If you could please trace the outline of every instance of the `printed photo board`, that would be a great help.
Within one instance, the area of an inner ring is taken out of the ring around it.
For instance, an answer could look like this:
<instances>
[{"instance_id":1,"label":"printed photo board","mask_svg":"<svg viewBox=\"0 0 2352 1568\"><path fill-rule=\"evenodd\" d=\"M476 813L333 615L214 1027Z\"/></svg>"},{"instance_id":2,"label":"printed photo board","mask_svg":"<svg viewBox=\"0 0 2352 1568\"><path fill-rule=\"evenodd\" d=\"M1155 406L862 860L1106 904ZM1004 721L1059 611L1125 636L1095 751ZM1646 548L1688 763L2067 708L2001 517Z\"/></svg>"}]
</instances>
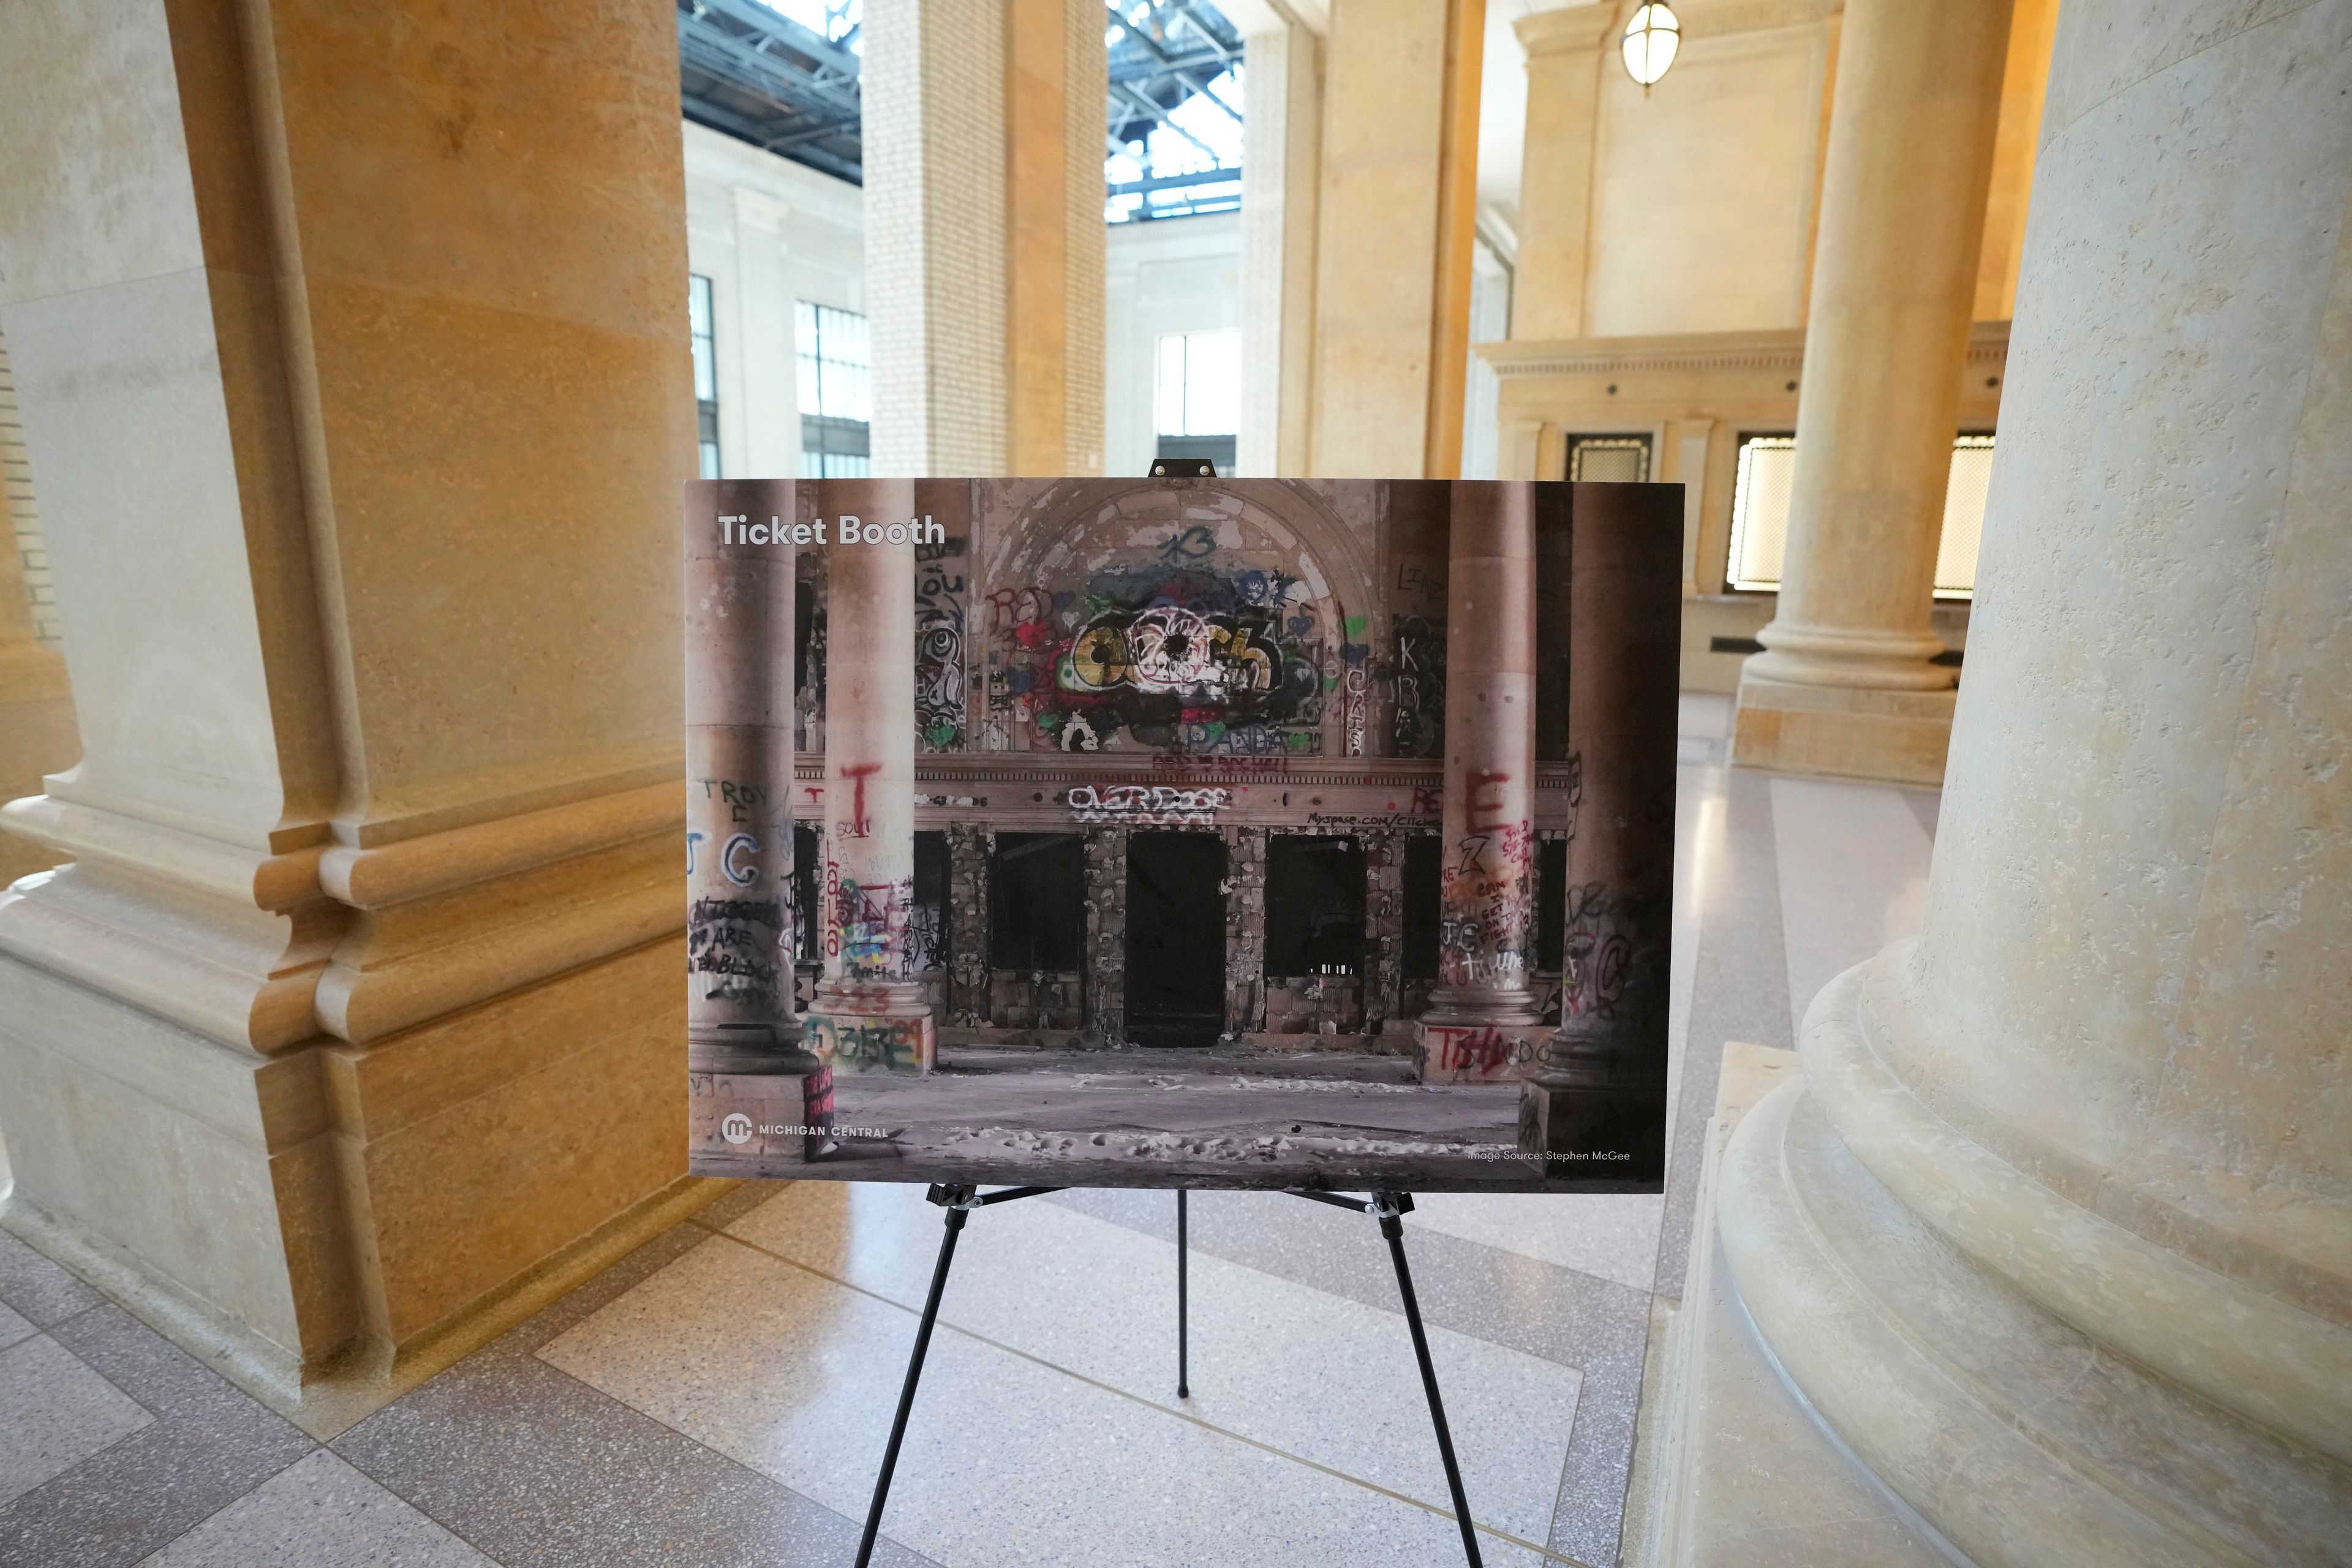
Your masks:
<instances>
[{"instance_id":1,"label":"printed photo board","mask_svg":"<svg viewBox=\"0 0 2352 1568\"><path fill-rule=\"evenodd\" d=\"M1663 1164L1683 505L1679 485L1152 479L694 481L685 504L690 1167L701 1175L1097 1185L1657 1191Z\"/></svg>"}]
</instances>

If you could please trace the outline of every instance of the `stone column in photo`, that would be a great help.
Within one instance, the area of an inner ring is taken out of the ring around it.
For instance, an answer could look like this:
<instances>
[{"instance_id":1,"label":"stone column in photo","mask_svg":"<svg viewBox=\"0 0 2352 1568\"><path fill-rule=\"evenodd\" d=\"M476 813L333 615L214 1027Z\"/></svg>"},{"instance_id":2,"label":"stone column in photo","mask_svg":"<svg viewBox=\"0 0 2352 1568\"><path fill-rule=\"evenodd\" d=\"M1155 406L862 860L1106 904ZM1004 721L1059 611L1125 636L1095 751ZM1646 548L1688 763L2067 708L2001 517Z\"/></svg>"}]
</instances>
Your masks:
<instances>
[{"instance_id":1,"label":"stone column in photo","mask_svg":"<svg viewBox=\"0 0 2352 1568\"><path fill-rule=\"evenodd\" d=\"M1455 483L1451 486L1440 922L1439 983L1416 1031L1424 1082L1512 1078L1537 1047L1541 1016L1528 977L1534 874L1535 500L1528 483Z\"/></svg>"},{"instance_id":2,"label":"stone column in photo","mask_svg":"<svg viewBox=\"0 0 2352 1568\"><path fill-rule=\"evenodd\" d=\"M1125 987L1128 827L1091 825L1084 828L1082 871L1086 907L1083 987L1085 1015L1092 1039L1109 1042L1125 1042Z\"/></svg>"},{"instance_id":3,"label":"stone column in photo","mask_svg":"<svg viewBox=\"0 0 2352 1568\"><path fill-rule=\"evenodd\" d=\"M688 1134L691 1153L712 1171L740 1155L749 1170L779 1155L794 1159L824 1135L803 1131L830 1122L830 1070L804 1048L793 1007L794 931L788 909L794 858L792 813L795 570L793 480L720 480L688 486L684 511L685 698L687 786Z\"/></svg>"},{"instance_id":4,"label":"stone column in photo","mask_svg":"<svg viewBox=\"0 0 2352 1568\"><path fill-rule=\"evenodd\" d=\"M1238 0L1224 10L1244 34L1245 68L1241 239L1242 405L1235 468L1245 477L1286 477L1308 473L1323 77L1322 41L1311 29L1265 0Z\"/></svg>"},{"instance_id":5,"label":"stone column in photo","mask_svg":"<svg viewBox=\"0 0 2352 1568\"><path fill-rule=\"evenodd\" d=\"M1510 331L1514 339L1560 340L1584 336L1584 294L1589 261L1591 192L1601 71L1612 62L1622 8L1611 0L1592 0L1520 16L1512 26L1526 54L1527 100L1523 146L1524 177L1518 211L1517 263L1513 273Z\"/></svg>"},{"instance_id":6,"label":"stone column in photo","mask_svg":"<svg viewBox=\"0 0 2352 1568\"><path fill-rule=\"evenodd\" d=\"M825 860L823 888L824 973L805 1026L809 1047L835 1073L876 1069L929 1072L936 1060L936 1025L913 968L915 684L915 486L907 480L830 480L822 489L829 531L826 673Z\"/></svg>"},{"instance_id":7,"label":"stone column in photo","mask_svg":"<svg viewBox=\"0 0 2352 1568\"><path fill-rule=\"evenodd\" d=\"M1078 0L1008 0L1000 5L869 0L862 20L866 298L874 333L874 473L909 477L1098 473L1103 442L1105 11Z\"/></svg>"},{"instance_id":8,"label":"stone column in photo","mask_svg":"<svg viewBox=\"0 0 2352 1568\"><path fill-rule=\"evenodd\" d=\"M1889 1489L1969 1561L1989 1568L2326 1562L2342 1557L2352 1498L2352 1076L2346 1071L2347 938L2352 925L2352 5L2337 0L2257 15L2226 0L2192 0L2160 13L2126 0L2067 0L2059 20L1970 645L1921 933L1830 983L1801 1029L1801 1077L1748 1110L1721 1157L1716 1227L1737 1289L1722 1345L1754 1332L1843 1450L1775 1454L1775 1497L1760 1510L1754 1487L1755 1394L1774 1383L1759 1352L1696 1382L1678 1438L1687 1562L1937 1563L1948 1560L1874 1499Z\"/></svg>"},{"instance_id":9,"label":"stone column in photo","mask_svg":"<svg viewBox=\"0 0 2352 1568\"><path fill-rule=\"evenodd\" d=\"M1930 661L1943 647L1930 623L1935 570L1999 115L2011 11L2009 0L1940 5L1908 0L1851 0L1842 25L1807 325L1787 550L1775 615L1743 669L1736 720L1735 761L1747 765L1934 784L1944 776L1955 673Z\"/></svg>"},{"instance_id":10,"label":"stone column in photo","mask_svg":"<svg viewBox=\"0 0 2352 1568\"><path fill-rule=\"evenodd\" d=\"M1656 1180L1663 1175L1680 630L1679 553L1654 547L1679 519L1667 487L1591 483L1547 488L1541 504L1557 505L1566 527L1567 730L1576 805L1566 857L1561 1017L1521 1095L1521 1149L1547 1155L1547 1176Z\"/></svg>"},{"instance_id":11,"label":"stone column in photo","mask_svg":"<svg viewBox=\"0 0 2352 1568\"><path fill-rule=\"evenodd\" d=\"M79 753L64 658L39 643L26 574L26 540L31 530L16 526L19 507L32 523L29 470L20 441L17 414L5 338L0 336L0 800L40 793L45 774L67 769ZM24 875L56 864L66 856L25 837L0 832L0 889Z\"/></svg>"},{"instance_id":12,"label":"stone column in photo","mask_svg":"<svg viewBox=\"0 0 2352 1568\"><path fill-rule=\"evenodd\" d=\"M1317 271L1311 474L1337 478L1454 478L1459 469L1468 351L1470 280L1475 215L1475 156L1485 0L1346 0L1335 7L1326 46Z\"/></svg>"},{"instance_id":13,"label":"stone column in photo","mask_svg":"<svg viewBox=\"0 0 2352 1568\"><path fill-rule=\"evenodd\" d=\"M20 0L0 18L0 308L52 557L83 752L6 819L74 864L0 901L0 1112L16 1184L5 1221L140 1305L141 1313L284 1408L326 1366L380 1369L502 1310L520 1281L560 1289L591 1234L614 1246L673 1221L702 1191L685 1173L678 499L693 454L675 27L644 5L520 0L492 11L399 5L102 7Z\"/></svg>"}]
</instances>

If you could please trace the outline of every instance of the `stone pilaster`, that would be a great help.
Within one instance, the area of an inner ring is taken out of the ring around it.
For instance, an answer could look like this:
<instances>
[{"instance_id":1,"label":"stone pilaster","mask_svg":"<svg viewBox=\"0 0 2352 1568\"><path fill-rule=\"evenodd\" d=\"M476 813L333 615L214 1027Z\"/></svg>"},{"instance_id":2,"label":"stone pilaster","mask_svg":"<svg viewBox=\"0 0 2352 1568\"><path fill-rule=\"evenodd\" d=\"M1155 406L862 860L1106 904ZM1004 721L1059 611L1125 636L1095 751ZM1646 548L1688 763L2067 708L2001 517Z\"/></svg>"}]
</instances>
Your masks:
<instances>
[{"instance_id":1,"label":"stone pilaster","mask_svg":"<svg viewBox=\"0 0 2352 1568\"><path fill-rule=\"evenodd\" d=\"M1125 962L1128 828L1095 826L1083 829L1083 868L1086 908L1085 1013L1089 1037L1116 1044L1125 1040Z\"/></svg>"},{"instance_id":2,"label":"stone pilaster","mask_svg":"<svg viewBox=\"0 0 2352 1568\"><path fill-rule=\"evenodd\" d=\"M341 16L291 4L112 12L35 0L0 15L0 306L47 527L85 753L9 819L77 863L0 906L0 1104L17 1184L6 1217L131 1293L213 1361L280 1396L338 1359L365 1368L467 1324L584 1237L635 1226L685 1194L682 1039L677 503L692 449L678 289L685 255L673 34L665 18L621 5ZM514 28L562 42L518 56Z\"/></svg>"},{"instance_id":3,"label":"stone pilaster","mask_svg":"<svg viewBox=\"0 0 2352 1568\"><path fill-rule=\"evenodd\" d=\"M1237 826L1221 828L1227 857L1225 909L1226 1002L1226 1032L1237 1036L1266 1027L1267 1003L1264 950L1268 830L1263 826Z\"/></svg>"},{"instance_id":4,"label":"stone pilaster","mask_svg":"<svg viewBox=\"0 0 2352 1568\"><path fill-rule=\"evenodd\" d=\"M1679 602L1678 558L1654 547L1659 513L1649 487L1579 483L1567 488L1567 735L1573 774L1574 828L1567 842L1560 1020L1521 1094L1520 1144L1544 1155L1552 1176L1606 1175L1638 1181L1663 1178L1665 1106L1668 973L1672 916L1679 622L1669 607Z\"/></svg>"},{"instance_id":5,"label":"stone pilaster","mask_svg":"<svg viewBox=\"0 0 2352 1568\"><path fill-rule=\"evenodd\" d=\"M1754 1104L1722 1151L1713 1225L1721 1279L1692 1324L1718 1348L1678 1417L1669 1563L1942 1563L1913 1519L1985 1567L2323 1562L2340 1555L2352 1499L2352 1152L2343 1045L2344 933L2352 928L2352 8L2336 0L2253 22L2226 0L2199 0L2160 16L2124 0L2067 0L2052 70L1973 629L1921 932L1827 985L1800 1030L1801 1078ZM1752 1446L1784 1375L1837 1445L1798 1416L1760 1531Z\"/></svg>"},{"instance_id":6,"label":"stone pilaster","mask_svg":"<svg viewBox=\"0 0 2352 1568\"><path fill-rule=\"evenodd\" d=\"M1098 473L1103 442L1103 193L1105 13L1081 0L1011 0L1003 5L921 4L921 0L872 0L863 17L867 300L874 325L874 467L876 474L958 476Z\"/></svg>"},{"instance_id":7,"label":"stone pilaster","mask_svg":"<svg viewBox=\"0 0 2352 1568\"><path fill-rule=\"evenodd\" d=\"M1263 14L1244 23L1245 89L1241 287L1243 381L1236 469L1246 477L1284 477L1308 473L1318 211L1321 174L1322 41L1289 16L1264 6Z\"/></svg>"},{"instance_id":8,"label":"stone pilaster","mask_svg":"<svg viewBox=\"0 0 2352 1568\"><path fill-rule=\"evenodd\" d=\"M1539 1016L1526 975L1532 921L1536 547L1535 497L1528 484L1456 484L1453 487L1449 556L1440 978L1417 1035L1426 1081L1510 1076L1528 1055Z\"/></svg>"},{"instance_id":9,"label":"stone pilaster","mask_svg":"<svg viewBox=\"0 0 2352 1568\"><path fill-rule=\"evenodd\" d=\"M1399 828L1373 827L1361 831L1366 852L1369 972L1365 977L1364 1032L1368 1038L1377 1038L1389 1020L1402 1016L1402 965L1403 930L1403 867L1407 832Z\"/></svg>"},{"instance_id":10,"label":"stone pilaster","mask_svg":"<svg viewBox=\"0 0 2352 1568\"><path fill-rule=\"evenodd\" d=\"M1953 672L1929 661L1942 647L1930 625L1934 575L1998 121L2011 10L2008 0L1966 6L1922 6L1888 0L1849 5L1841 34L1807 328L1787 552L1776 611L1742 673L1733 754L1743 765L1940 783L1948 737Z\"/></svg>"},{"instance_id":11,"label":"stone pilaster","mask_svg":"<svg viewBox=\"0 0 2352 1568\"><path fill-rule=\"evenodd\" d=\"M950 938L954 947L950 968L950 1022L959 1027L985 1026L991 1023L989 956L991 942L989 879L995 834L982 825L951 824L947 828L950 859Z\"/></svg>"},{"instance_id":12,"label":"stone pilaster","mask_svg":"<svg viewBox=\"0 0 2352 1568\"><path fill-rule=\"evenodd\" d=\"M1512 284L1511 336L1520 339L1574 339L1585 336L1584 298L1591 237L1590 231L1601 72L1612 63L1622 7L1605 0L1531 13L1516 20L1513 27L1526 53L1527 89L1517 233L1518 249Z\"/></svg>"},{"instance_id":13,"label":"stone pilaster","mask_svg":"<svg viewBox=\"0 0 2352 1568\"><path fill-rule=\"evenodd\" d=\"M829 1124L831 1070L803 1048L793 994L796 929L787 907L793 875L794 547L770 536L796 521L793 480L719 480L688 486L683 517L687 772L688 1132L690 1151L704 1158L739 1151L799 1155L813 1134L764 1131ZM738 1116L749 1118L754 1137L745 1140Z\"/></svg>"},{"instance_id":14,"label":"stone pilaster","mask_svg":"<svg viewBox=\"0 0 2352 1568\"><path fill-rule=\"evenodd\" d=\"M1335 9L1325 52L1322 182L1318 212L1314 404L1309 458L1314 475L1346 478L1452 478L1458 472L1467 366L1470 268L1475 215L1475 151L1485 0L1349 0Z\"/></svg>"},{"instance_id":15,"label":"stone pilaster","mask_svg":"<svg viewBox=\"0 0 2352 1568\"><path fill-rule=\"evenodd\" d=\"M913 970L915 675L914 551L915 485L906 480L831 481L821 493L835 514L824 520L829 538L825 826L825 973L806 1025L810 1048L837 1072L876 1068L928 1072L936 1059L936 1026Z\"/></svg>"}]
</instances>

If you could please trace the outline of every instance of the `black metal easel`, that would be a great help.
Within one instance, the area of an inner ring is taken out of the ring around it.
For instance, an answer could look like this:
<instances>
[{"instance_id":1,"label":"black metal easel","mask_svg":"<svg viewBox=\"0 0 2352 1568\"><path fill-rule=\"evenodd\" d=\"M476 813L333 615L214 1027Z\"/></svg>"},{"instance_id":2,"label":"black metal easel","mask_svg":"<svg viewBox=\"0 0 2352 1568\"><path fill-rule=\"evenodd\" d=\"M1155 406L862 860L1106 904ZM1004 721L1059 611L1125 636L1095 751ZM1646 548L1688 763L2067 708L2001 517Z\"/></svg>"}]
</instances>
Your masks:
<instances>
[{"instance_id":1,"label":"black metal easel","mask_svg":"<svg viewBox=\"0 0 2352 1568\"><path fill-rule=\"evenodd\" d=\"M1064 1189L1047 1186L1013 1187L982 1194L972 1184L931 1184L926 1198L945 1210L945 1230L856 1560L856 1568L868 1568L959 1235L971 1210ZM1409 1193L1378 1191L1364 1198L1314 1189L1286 1189L1300 1197L1374 1215L1389 1246L1469 1568L1484 1568L1402 1243L1402 1216L1413 1207ZM1186 1190L1178 1188L1178 1232L1179 1398L1189 1398L1188 1246Z\"/></svg>"}]
</instances>

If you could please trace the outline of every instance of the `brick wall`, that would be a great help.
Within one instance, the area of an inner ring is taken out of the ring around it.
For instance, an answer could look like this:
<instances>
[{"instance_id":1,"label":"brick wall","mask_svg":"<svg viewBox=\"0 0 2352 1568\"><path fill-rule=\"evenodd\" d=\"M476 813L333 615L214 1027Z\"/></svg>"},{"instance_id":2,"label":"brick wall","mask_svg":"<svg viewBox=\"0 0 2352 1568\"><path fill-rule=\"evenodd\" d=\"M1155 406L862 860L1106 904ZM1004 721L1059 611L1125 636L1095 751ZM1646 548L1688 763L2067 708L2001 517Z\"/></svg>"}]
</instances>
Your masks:
<instances>
[{"instance_id":1,"label":"brick wall","mask_svg":"<svg viewBox=\"0 0 2352 1568\"><path fill-rule=\"evenodd\" d=\"M0 544L16 552L22 567L24 584L30 602L35 632L43 646L61 651L61 634L47 554L34 499L26 451L5 341L0 341L0 494L5 494L5 505L0 511L13 525L13 533Z\"/></svg>"}]
</instances>

